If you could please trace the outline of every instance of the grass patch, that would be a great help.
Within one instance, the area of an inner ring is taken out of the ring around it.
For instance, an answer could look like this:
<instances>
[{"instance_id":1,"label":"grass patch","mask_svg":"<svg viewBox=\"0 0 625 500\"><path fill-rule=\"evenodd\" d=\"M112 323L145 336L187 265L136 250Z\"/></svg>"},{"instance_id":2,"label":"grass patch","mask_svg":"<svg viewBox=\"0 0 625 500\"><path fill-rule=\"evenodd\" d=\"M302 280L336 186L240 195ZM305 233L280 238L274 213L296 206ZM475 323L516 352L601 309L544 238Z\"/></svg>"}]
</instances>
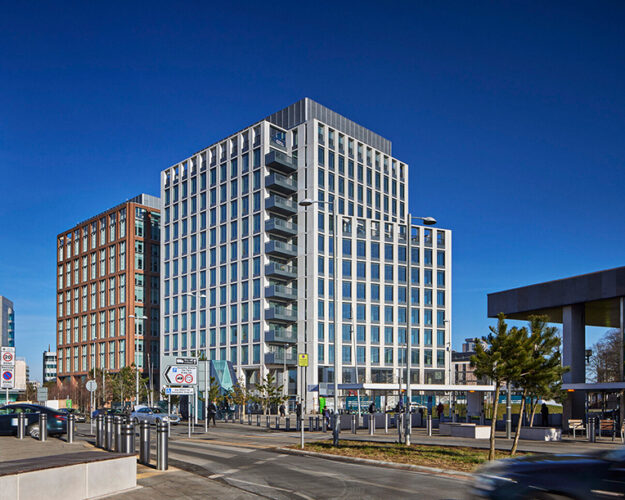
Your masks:
<instances>
[{"instance_id":1,"label":"grass patch","mask_svg":"<svg viewBox=\"0 0 625 500\"><path fill-rule=\"evenodd\" d=\"M488 450L465 447L450 447L430 445L412 445L408 447L395 443L387 443L352 441L342 439L338 448L332 447L332 441L328 440L315 441L305 444L305 450L315 452L352 457L372 459L398 463L450 469L467 472L472 472L481 464L487 461L488 455ZM509 452L496 450L496 458L509 458ZM518 453L519 456L525 453Z\"/></svg>"}]
</instances>

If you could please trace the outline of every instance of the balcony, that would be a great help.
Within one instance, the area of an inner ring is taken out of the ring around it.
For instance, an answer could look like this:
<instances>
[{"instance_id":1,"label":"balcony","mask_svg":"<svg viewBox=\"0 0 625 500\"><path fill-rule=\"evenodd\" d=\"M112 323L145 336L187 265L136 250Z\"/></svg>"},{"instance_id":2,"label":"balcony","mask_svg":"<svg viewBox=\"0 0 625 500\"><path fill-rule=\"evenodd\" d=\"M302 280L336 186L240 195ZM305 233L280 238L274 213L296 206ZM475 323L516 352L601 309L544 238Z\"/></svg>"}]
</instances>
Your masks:
<instances>
[{"instance_id":1,"label":"balcony","mask_svg":"<svg viewBox=\"0 0 625 500\"><path fill-rule=\"evenodd\" d=\"M267 277L287 279L288 280L292 280L297 278L297 268L294 266L290 266L290 265L273 262L265 265L265 274Z\"/></svg>"},{"instance_id":2,"label":"balcony","mask_svg":"<svg viewBox=\"0 0 625 500\"><path fill-rule=\"evenodd\" d=\"M265 231L269 233L276 234L285 237L291 237L297 235L297 225L291 222L282 219L276 218L269 218L265 223Z\"/></svg>"},{"instance_id":3,"label":"balcony","mask_svg":"<svg viewBox=\"0 0 625 500\"><path fill-rule=\"evenodd\" d=\"M273 150L265 155L265 165L270 168L274 169L286 174L290 174L297 171L297 160L290 156L280 151Z\"/></svg>"},{"instance_id":4,"label":"balcony","mask_svg":"<svg viewBox=\"0 0 625 500\"><path fill-rule=\"evenodd\" d=\"M293 323L297 321L297 312L291 309L288 309L282 306L275 306L268 308L265 312L265 320L267 321L287 323Z\"/></svg>"},{"instance_id":5,"label":"balcony","mask_svg":"<svg viewBox=\"0 0 625 500\"><path fill-rule=\"evenodd\" d=\"M265 253L278 256L285 258L292 258L297 256L297 247L293 245L280 241L276 240L272 240L267 242L265 246Z\"/></svg>"},{"instance_id":6,"label":"balcony","mask_svg":"<svg viewBox=\"0 0 625 500\"><path fill-rule=\"evenodd\" d=\"M289 195L293 194L297 192L297 182L294 180L278 173L274 173L266 176L265 188L278 192L285 195Z\"/></svg>"},{"instance_id":7,"label":"balcony","mask_svg":"<svg viewBox=\"0 0 625 500\"><path fill-rule=\"evenodd\" d=\"M276 328L265 332L265 342L272 343L283 343L296 344L298 340L296 333L292 331L285 328Z\"/></svg>"},{"instance_id":8,"label":"balcony","mask_svg":"<svg viewBox=\"0 0 625 500\"><path fill-rule=\"evenodd\" d=\"M265 204L265 209L270 212L285 216L289 216L296 215L298 208L297 203L291 200L275 195L273 195L266 199Z\"/></svg>"},{"instance_id":9,"label":"balcony","mask_svg":"<svg viewBox=\"0 0 625 500\"><path fill-rule=\"evenodd\" d=\"M296 288L279 285L270 285L265 288L265 298L286 301L292 301L297 300L297 290Z\"/></svg>"},{"instance_id":10,"label":"balcony","mask_svg":"<svg viewBox=\"0 0 625 500\"><path fill-rule=\"evenodd\" d=\"M297 365L297 356L293 354L287 353L286 358L283 352L269 352L265 354L265 365L283 365L285 364L290 365Z\"/></svg>"}]
</instances>

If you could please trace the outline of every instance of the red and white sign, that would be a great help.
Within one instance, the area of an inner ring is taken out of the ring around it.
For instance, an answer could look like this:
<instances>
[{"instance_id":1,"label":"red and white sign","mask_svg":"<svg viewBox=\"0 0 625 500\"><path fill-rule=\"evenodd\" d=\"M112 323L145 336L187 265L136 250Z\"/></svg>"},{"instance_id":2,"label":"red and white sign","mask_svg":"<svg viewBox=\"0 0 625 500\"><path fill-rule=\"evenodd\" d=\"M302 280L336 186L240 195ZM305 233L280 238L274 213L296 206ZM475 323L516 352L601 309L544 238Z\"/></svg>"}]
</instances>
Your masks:
<instances>
[{"instance_id":1,"label":"red and white sign","mask_svg":"<svg viewBox=\"0 0 625 500\"><path fill-rule=\"evenodd\" d=\"M0 388L5 389L10 389L14 388L14 368L2 368L0 375Z\"/></svg>"},{"instance_id":2,"label":"red and white sign","mask_svg":"<svg viewBox=\"0 0 625 500\"><path fill-rule=\"evenodd\" d=\"M11 367L15 365L15 347L5 347L3 346L0 351L0 365L4 367Z\"/></svg>"},{"instance_id":3,"label":"red and white sign","mask_svg":"<svg viewBox=\"0 0 625 500\"><path fill-rule=\"evenodd\" d=\"M168 384L175 385L197 385L197 365L170 365L165 374Z\"/></svg>"}]
</instances>

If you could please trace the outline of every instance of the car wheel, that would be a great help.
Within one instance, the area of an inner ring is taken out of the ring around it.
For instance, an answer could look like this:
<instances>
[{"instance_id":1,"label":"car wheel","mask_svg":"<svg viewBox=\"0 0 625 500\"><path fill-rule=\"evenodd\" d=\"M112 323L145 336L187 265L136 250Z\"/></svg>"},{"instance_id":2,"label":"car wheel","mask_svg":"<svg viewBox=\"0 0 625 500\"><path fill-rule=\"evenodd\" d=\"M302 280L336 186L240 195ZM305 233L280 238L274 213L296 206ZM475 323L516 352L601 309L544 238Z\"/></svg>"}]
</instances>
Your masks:
<instances>
[{"instance_id":1,"label":"car wheel","mask_svg":"<svg viewBox=\"0 0 625 500\"><path fill-rule=\"evenodd\" d=\"M32 438L36 439L39 439L40 430L39 428L39 424L32 424L27 428L27 432Z\"/></svg>"}]
</instances>

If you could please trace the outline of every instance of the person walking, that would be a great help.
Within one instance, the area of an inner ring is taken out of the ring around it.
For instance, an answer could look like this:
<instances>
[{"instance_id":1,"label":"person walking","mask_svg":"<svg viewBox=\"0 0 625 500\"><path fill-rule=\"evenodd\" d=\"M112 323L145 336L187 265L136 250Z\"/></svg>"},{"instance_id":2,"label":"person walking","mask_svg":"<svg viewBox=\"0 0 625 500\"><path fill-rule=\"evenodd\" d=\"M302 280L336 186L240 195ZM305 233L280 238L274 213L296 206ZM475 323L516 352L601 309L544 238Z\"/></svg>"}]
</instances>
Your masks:
<instances>
[{"instance_id":1,"label":"person walking","mask_svg":"<svg viewBox=\"0 0 625 500\"><path fill-rule=\"evenodd\" d=\"M444 406L441 401L439 403L437 406L437 410L438 418L440 419L444 412Z\"/></svg>"},{"instance_id":2,"label":"person walking","mask_svg":"<svg viewBox=\"0 0 625 500\"><path fill-rule=\"evenodd\" d=\"M326 423L326 427L329 428L330 424L330 413L328 408L326 406L323 411L323 418L324 418Z\"/></svg>"},{"instance_id":3,"label":"person walking","mask_svg":"<svg viewBox=\"0 0 625 500\"><path fill-rule=\"evenodd\" d=\"M542 426L544 427L548 427L549 425L549 410L546 404L543 402L541 409L542 422Z\"/></svg>"},{"instance_id":4,"label":"person walking","mask_svg":"<svg viewBox=\"0 0 625 500\"><path fill-rule=\"evenodd\" d=\"M281 417L285 417L285 407L283 403L282 403L279 408L280 414Z\"/></svg>"},{"instance_id":5,"label":"person walking","mask_svg":"<svg viewBox=\"0 0 625 500\"><path fill-rule=\"evenodd\" d=\"M211 419L213 423L213 427L216 427L216 416L217 410L216 401L212 401L208 406L207 411L208 409L208 422L207 427L211 426L210 425Z\"/></svg>"}]
</instances>

